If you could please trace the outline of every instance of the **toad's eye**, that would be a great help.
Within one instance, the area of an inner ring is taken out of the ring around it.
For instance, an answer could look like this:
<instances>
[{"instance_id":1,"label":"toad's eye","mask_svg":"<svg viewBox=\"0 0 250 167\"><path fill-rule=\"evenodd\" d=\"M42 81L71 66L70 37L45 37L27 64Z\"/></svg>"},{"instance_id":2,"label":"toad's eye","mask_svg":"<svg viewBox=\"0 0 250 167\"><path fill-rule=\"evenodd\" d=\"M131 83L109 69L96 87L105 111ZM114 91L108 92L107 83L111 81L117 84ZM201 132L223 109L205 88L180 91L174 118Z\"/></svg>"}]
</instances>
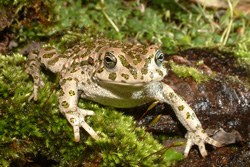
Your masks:
<instances>
[{"instance_id":1,"label":"toad's eye","mask_svg":"<svg viewBox=\"0 0 250 167\"><path fill-rule=\"evenodd\" d=\"M155 63L159 66L161 66L163 61L164 61L164 55L162 51L161 50L157 50L156 54L155 55Z\"/></svg>"},{"instance_id":2,"label":"toad's eye","mask_svg":"<svg viewBox=\"0 0 250 167\"><path fill-rule=\"evenodd\" d=\"M104 61L104 66L109 69L113 69L116 65L117 64L117 60L115 56L111 53L110 52L106 52L105 54Z\"/></svg>"}]
</instances>

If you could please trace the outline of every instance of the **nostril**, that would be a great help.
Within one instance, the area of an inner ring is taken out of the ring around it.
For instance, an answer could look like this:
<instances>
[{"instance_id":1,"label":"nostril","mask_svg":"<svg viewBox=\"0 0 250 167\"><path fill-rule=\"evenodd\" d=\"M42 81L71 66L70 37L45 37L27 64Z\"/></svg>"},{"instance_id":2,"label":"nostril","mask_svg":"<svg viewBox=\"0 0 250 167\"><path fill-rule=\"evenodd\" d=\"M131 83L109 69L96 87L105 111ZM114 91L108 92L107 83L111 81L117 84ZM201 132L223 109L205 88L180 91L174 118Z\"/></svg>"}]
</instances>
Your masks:
<instances>
[{"instance_id":1,"label":"nostril","mask_svg":"<svg viewBox=\"0 0 250 167\"><path fill-rule=\"evenodd\" d=\"M154 73L152 72L150 72L150 77L153 81L154 75Z\"/></svg>"}]
</instances>

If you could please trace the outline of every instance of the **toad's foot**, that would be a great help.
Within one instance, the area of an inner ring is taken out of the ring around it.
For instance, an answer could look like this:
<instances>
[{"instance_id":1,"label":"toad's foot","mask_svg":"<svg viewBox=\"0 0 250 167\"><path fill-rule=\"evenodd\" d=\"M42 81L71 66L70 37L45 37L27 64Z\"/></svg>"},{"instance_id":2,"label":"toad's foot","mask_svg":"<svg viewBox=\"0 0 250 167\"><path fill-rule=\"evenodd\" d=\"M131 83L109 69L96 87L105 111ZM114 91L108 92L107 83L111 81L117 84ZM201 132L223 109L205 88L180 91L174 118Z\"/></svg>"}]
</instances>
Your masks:
<instances>
[{"instance_id":1,"label":"toad's foot","mask_svg":"<svg viewBox=\"0 0 250 167\"><path fill-rule=\"evenodd\" d=\"M76 142L79 142L80 140L80 127L83 127L91 136L93 138L98 141L99 137L95 131L87 124L85 120L85 116L92 115L94 115L94 113L93 111L79 108L76 110L78 110L77 115L66 115L68 118L73 128L74 132L74 138Z\"/></svg>"},{"instance_id":2,"label":"toad's foot","mask_svg":"<svg viewBox=\"0 0 250 167\"><path fill-rule=\"evenodd\" d=\"M33 91L28 100L29 101L31 101L33 99L35 101L37 101L38 97L38 90L39 88L44 86L45 85L43 81L41 80L40 80L36 83L38 84L34 83L33 87Z\"/></svg>"},{"instance_id":3,"label":"toad's foot","mask_svg":"<svg viewBox=\"0 0 250 167\"><path fill-rule=\"evenodd\" d=\"M202 156L203 157L207 156L207 152L205 148L205 143L208 143L216 147L220 147L224 145L223 144L209 137L206 133L201 130L199 130L195 132L187 132L186 136L185 136L187 139L186 147L184 151L184 156L187 157L190 150L193 145L197 145Z\"/></svg>"}]
</instances>

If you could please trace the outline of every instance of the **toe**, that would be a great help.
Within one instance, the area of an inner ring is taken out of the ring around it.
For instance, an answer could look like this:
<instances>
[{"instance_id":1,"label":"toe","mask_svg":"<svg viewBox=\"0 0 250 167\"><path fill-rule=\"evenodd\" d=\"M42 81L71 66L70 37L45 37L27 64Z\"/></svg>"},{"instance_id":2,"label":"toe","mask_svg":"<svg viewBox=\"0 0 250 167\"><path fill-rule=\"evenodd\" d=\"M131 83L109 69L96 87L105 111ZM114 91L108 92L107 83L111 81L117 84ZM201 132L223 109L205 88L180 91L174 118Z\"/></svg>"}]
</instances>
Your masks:
<instances>
[{"instance_id":1,"label":"toe","mask_svg":"<svg viewBox=\"0 0 250 167\"><path fill-rule=\"evenodd\" d=\"M186 145L184 152L184 157L187 157L191 148L193 145L193 143L191 139L188 139Z\"/></svg>"},{"instance_id":2,"label":"toe","mask_svg":"<svg viewBox=\"0 0 250 167\"><path fill-rule=\"evenodd\" d=\"M99 138L99 136L97 134L93 129L93 128L88 125L85 121L81 121L81 125L91 136L93 138L96 140L100 139Z\"/></svg>"},{"instance_id":3,"label":"toe","mask_svg":"<svg viewBox=\"0 0 250 167\"><path fill-rule=\"evenodd\" d=\"M204 142L202 142L198 145L199 149L200 153L201 153L202 157L206 157L207 155L207 151L206 151Z\"/></svg>"},{"instance_id":4,"label":"toe","mask_svg":"<svg viewBox=\"0 0 250 167\"><path fill-rule=\"evenodd\" d=\"M86 116L91 115L89 116L94 115L94 112L91 110L89 110L78 108L78 112L79 112L84 116Z\"/></svg>"},{"instance_id":5,"label":"toe","mask_svg":"<svg viewBox=\"0 0 250 167\"><path fill-rule=\"evenodd\" d=\"M79 126L73 126L74 136L75 142L79 142L80 140L80 131Z\"/></svg>"}]
</instances>

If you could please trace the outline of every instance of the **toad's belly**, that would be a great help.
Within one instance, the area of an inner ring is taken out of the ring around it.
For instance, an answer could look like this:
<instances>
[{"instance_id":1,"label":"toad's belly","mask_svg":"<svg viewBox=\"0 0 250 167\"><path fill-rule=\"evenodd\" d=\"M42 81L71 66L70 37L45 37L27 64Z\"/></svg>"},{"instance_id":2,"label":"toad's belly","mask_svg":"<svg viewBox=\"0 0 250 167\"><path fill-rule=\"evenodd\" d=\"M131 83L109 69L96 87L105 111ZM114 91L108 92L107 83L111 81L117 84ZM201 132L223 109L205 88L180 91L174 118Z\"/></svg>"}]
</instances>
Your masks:
<instances>
[{"instance_id":1,"label":"toad's belly","mask_svg":"<svg viewBox=\"0 0 250 167\"><path fill-rule=\"evenodd\" d=\"M103 105L110 106L118 108L130 108L142 105L150 102L155 100L147 97L144 92L144 89L133 88L127 89L121 89L123 88L117 89L108 89L104 89L101 87L92 86L94 87L88 87L88 90L83 90L81 94L80 93L81 98L87 99L93 101L94 101Z\"/></svg>"},{"instance_id":2,"label":"toad's belly","mask_svg":"<svg viewBox=\"0 0 250 167\"><path fill-rule=\"evenodd\" d=\"M146 103L150 102L150 101L139 99L135 100L131 99L119 99L103 98L100 98L96 99L89 99L92 100L103 105L110 106L118 108L130 108L142 105Z\"/></svg>"},{"instance_id":3,"label":"toad's belly","mask_svg":"<svg viewBox=\"0 0 250 167\"><path fill-rule=\"evenodd\" d=\"M94 97L92 93L92 96L86 96L84 93L80 95L82 98L90 100L98 103L103 105L110 106L118 108L130 108L142 105L150 102L154 100L152 99L145 98L141 96L134 95L129 98L110 96L105 96L105 94L102 94L102 96L96 95Z\"/></svg>"}]
</instances>

